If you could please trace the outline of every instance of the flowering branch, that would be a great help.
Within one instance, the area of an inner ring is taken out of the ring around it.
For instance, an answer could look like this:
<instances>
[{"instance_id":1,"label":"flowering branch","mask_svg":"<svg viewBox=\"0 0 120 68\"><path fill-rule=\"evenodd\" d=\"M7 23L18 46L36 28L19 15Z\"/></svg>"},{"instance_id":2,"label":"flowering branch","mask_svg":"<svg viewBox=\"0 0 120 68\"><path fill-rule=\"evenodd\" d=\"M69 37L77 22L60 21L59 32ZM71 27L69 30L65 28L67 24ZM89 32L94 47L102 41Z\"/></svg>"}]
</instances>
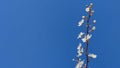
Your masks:
<instances>
[{"instance_id":1,"label":"flowering branch","mask_svg":"<svg viewBox=\"0 0 120 68\"><path fill-rule=\"evenodd\" d=\"M92 8L93 4L94 3L90 3L90 5L86 7L85 11L89 14L85 16L82 16L82 20L79 21L78 24L79 27L85 24L86 28L86 32L80 32L77 38L77 39L81 39L82 41L82 43L79 43L78 47L77 48L78 52L77 50L77 54L76 59L74 59L72 60L77 62L76 68L88 68L88 65L90 61L90 59L93 59L97 57L97 55L90 53L89 52L89 45L90 39L92 36L92 32L96 30L96 27L94 25L96 22L96 20L93 20L91 24L90 19L91 18L94 12Z\"/></svg>"}]
</instances>

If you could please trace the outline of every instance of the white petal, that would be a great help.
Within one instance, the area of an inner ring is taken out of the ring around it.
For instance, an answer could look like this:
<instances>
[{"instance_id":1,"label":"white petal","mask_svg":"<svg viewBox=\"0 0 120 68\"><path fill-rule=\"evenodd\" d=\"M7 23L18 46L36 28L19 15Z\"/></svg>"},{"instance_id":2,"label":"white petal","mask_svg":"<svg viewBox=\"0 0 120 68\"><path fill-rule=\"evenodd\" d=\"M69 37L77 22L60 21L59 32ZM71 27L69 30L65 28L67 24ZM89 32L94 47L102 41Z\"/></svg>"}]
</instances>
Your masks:
<instances>
[{"instance_id":1,"label":"white petal","mask_svg":"<svg viewBox=\"0 0 120 68\"><path fill-rule=\"evenodd\" d=\"M84 63L84 61L79 61L76 66L76 68L82 68L82 67Z\"/></svg>"},{"instance_id":2,"label":"white petal","mask_svg":"<svg viewBox=\"0 0 120 68\"><path fill-rule=\"evenodd\" d=\"M85 36L82 40L84 42L88 41L87 40Z\"/></svg>"},{"instance_id":3,"label":"white petal","mask_svg":"<svg viewBox=\"0 0 120 68\"><path fill-rule=\"evenodd\" d=\"M89 35L89 34L83 38L82 39L83 42L85 42L91 38L92 36L93 35Z\"/></svg>"},{"instance_id":4,"label":"white petal","mask_svg":"<svg viewBox=\"0 0 120 68\"><path fill-rule=\"evenodd\" d=\"M89 54L88 56L92 58L96 58L98 56L94 54Z\"/></svg>"},{"instance_id":5,"label":"white petal","mask_svg":"<svg viewBox=\"0 0 120 68\"><path fill-rule=\"evenodd\" d=\"M82 56L82 53L78 52L80 53L76 56L78 57Z\"/></svg>"},{"instance_id":6,"label":"white petal","mask_svg":"<svg viewBox=\"0 0 120 68\"><path fill-rule=\"evenodd\" d=\"M77 48L79 51L81 49L82 45L80 42Z\"/></svg>"},{"instance_id":7,"label":"white petal","mask_svg":"<svg viewBox=\"0 0 120 68\"><path fill-rule=\"evenodd\" d=\"M82 16L83 20L85 17L86 16Z\"/></svg>"},{"instance_id":8,"label":"white petal","mask_svg":"<svg viewBox=\"0 0 120 68\"><path fill-rule=\"evenodd\" d=\"M84 23L84 19L82 19L82 20L78 22L78 26L80 26Z\"/></svg>"},{"instance_id":9,"label":"white petal","mask_svg":"<svg viewBox=\"0 0 120 68\"><path fill-rule=\"evenodd\" d=\"M87 40L88 40L93 36L88 34L87 36Z\"/></svg>"},{"instance_id":10,"label":"white petal","mask_svg":"<svg viewBox=\"0 0 120 68\"><path fill-rule=\"evenodd\" d=\"M96 20L93 20L93 23L96 23Z\"/></svg>"},{"instance_id":11,"label":"white petal","mask_svg":"<svg viewBox=\"0 0 120 68\"><path fill-rule=\"evenodd\" d=\"M80 57L82 54L81 50L78 50L77 53L78 53L77 57Z\"/></svg>"},{"instance_id":12,"label":"white petal","mask_svg":"<svg viewBox=\"0 0 120 68\"><path fill-rule=\"evenodd\" d=\"M77 53L77 57L80 57L83 53L84 49L82 48L82 44L80 42L77 48L78 49Z\"/></svg>"},{"instance_id":13,"label":"white petal","mask_svg":"<svg viewBox=\"0 0 120 68\"><path fill-rule=\"evenodd\" d=\"M77 57L78 57L82 56L83 52L83 48L77 51L78 54Z\"/></svg>"},{"instance_id":14,"label":"white petal","mask_svg":"<svg viewBox=\"0 0 120 68\"><path fill-rule=\"evenodd\" d=\"M82 54L84 50L82 47L81 50Z\"/></svg>"},{"instance_id":15,"label":"white petal","mask_svg":"<svg viewBox=\"0 0 120 68\"><path fill-rule=\"evenodd\" d=\"M93 4L94 3L90 3L91 7Z\"/></svg>"},{"instance_id":16,"label":"white petal","mask_svg":"<svg viewBox=\"0 0 120 68\"><path fill-rule=\"evenodd\" d=\"M77 38L77 39L82 38L82 36L85 34L82 32L80 32Z\"/></svg>"},{"instance_id":17,"label":"white petal","mask_svg":"<svg viewBox=\"0 0 120 68\"><path fill-rule=\"evenodd\" d=\"M96 27L94 26L93 25L92 30L96 30Z\"/></svg>"}]
</instances>

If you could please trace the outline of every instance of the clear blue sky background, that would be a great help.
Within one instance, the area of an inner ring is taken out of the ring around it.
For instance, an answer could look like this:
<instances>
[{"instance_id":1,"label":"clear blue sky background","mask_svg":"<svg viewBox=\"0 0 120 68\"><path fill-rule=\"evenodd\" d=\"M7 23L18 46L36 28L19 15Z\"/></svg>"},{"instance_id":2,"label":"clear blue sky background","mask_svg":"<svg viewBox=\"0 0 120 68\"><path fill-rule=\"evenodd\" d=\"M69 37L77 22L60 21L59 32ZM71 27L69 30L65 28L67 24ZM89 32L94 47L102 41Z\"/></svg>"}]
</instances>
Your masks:
<instances>
[{"instance_id":1,"label":"clear blue sky background","mask_svg":"<svg viewBox=\"0 0 120 68\"><path fill-rule=\"evenodd\" d=\"M77 27L77 23L81 18L81 16L85 14L84 11L84 6L90 2L94 2L94 7L95 13L93 17L93 18L97 19L97 31L93 34L93 38L91 40L91 44L90 48L91 52L95 53L98 55L97 59L93 60L90 67L93 68L119 68L120 66L120 24L119 20L120 16L120 10L119 5L120 7L120 1L118 0L0 0L0 68L74 68L75 64L72 60L76 54L76 48L78 44L78 40L76 40L78 33L82 30Z\"/></svg>"}]
</instances>

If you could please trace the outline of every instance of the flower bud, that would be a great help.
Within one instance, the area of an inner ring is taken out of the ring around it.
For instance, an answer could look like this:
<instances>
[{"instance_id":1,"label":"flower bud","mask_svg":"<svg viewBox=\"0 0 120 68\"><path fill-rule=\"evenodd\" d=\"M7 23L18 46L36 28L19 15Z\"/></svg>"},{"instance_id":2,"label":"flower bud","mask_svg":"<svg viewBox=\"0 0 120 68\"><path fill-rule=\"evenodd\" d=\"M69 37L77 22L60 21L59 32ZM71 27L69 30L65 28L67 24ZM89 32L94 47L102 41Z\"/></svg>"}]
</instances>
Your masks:
<instances>
[{"instance_id":1,"label":"flower bud","mask_svg":"<svg viewBox=\"0 0 120 68\"><path fill-rule=\"evenodd\" d=\"M96 28L94 25L92 28L93 31L97 29Z\"/></svg>"},{"instance_id":2,"label":"flower bud","mask_svg":"<svg viewBox=\"0 0 120 68\"><path fill-rule=\"evenodd\" d=\"M94 25L96 22L96 20L93 20Z\"/></svg>"},{"instance_id":3,"label":"flower bud","mask_svg":"<svg viewBox=\"0 0 120 68\"><path fill-rule=\"evenodd\" d=\"M94 54L89 54L88 56L92 58L96 58L98 56Z\"/></svg>"},{"instance_id":4,"label":"flower bud","mask_svg":"<svg viewBox=\"0 0 120 68\"><path fill-rule=\"evenodd\" d=\"M85 17L86 16L82 16L83 20Z\"/></svg>"}]
</instances>

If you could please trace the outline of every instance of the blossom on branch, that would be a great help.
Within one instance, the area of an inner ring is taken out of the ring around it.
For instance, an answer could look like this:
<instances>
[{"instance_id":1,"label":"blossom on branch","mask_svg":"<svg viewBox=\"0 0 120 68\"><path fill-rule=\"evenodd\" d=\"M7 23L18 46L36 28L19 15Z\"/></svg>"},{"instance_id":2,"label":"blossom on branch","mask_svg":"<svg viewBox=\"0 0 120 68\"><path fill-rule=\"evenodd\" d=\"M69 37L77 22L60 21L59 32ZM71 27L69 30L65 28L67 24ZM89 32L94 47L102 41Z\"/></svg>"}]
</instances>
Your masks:
<instances>
[{"instance_id":1,"label":"blossom on branch","mask_svg":"<svg viewBox=\"0 0 120 68\"><path fill-rule=\"evenodd\" d=\"M84 19L82 19L82 20L78 22L78 26L82 26L84 22Z\"/></svg>"},{"instance_id":2,"label":"blossom on branch","mask_svg":"<svg viewBox=\"0 0 120 68\"><path fill-rule=\"evenodd\" d=\"M89 3L91 4L89 5L85 8L85 10L87 13L87 15L81 17L83 18L78 22L78 26L83 26L81 25L85 24L84 28L85 26L85 32L80 32L77 38L78 39L82 40L81 41L78 46L77 48L77 52L76 59L74 59L72 60L77 62L77 63L75 68L89 68L89 65L88 67L90 59L95 58L98 56L96 55L91 53L90 55L89 52L88 48L89 50L89 44L90 46L89 41L90 40L92 36L92 32L96 30L95 24L96 22L96 20L92 20L92 23L91 20L92 15L93 17L94 10L92 9L93 3Z\"/></svg>"},{"instance_id":3,"label":"blossom on branch","mask_svg":"<svg viewBox=\"0 0 120 68\"><path fill-rule=\"evenodd\" d=\"M83 42L85 42L91 38L93 36L89 34L83 38L82 39Z\"/></svg>"},{"instance_id":4,"label":"blossom on branch","mask_svg":"<svg viewBox=\"0 0 120 68\"><path fill-rule=\"evenodd\" d=\"M85 9L86 12L90 12L93 5L93 3L89 3L91 4Z\"/></svg>"},{"instance_id":5,"label":"blossom on branch","mask_svg":"<svg viewBox=\"0 0 120 68\"><path fill-rule=\"evenodd\" d=\"M93 20L94 25L96 22L96 20Z\"/></svg>"},{"instance_id":6,"label":"blossom on branch","mask_svg":"<svg viewBox=\"0 0 120 68\"><path fill-rule=\"evenodd\" d=\"M96 58L98 56L94 54L89 54L88 56L92 58Z\"/></svg>"},{"instance_id":7,"label":"blossom on branch","mask_svg":"<svg viewBox=\"0 0 120 68\"><path fill-rule=\"evenodd\" d=\"M76 52L78 53L77 56L78 57L80 57L82 54L84 50L82 47L82 44L80 42L77 48L78 51Z\"/></svg>"},{"instance_id":8,"label":"blossom on branch","mask_svg":"<svg viewBox=\"0 0 120 68\"><path fill-rule=\"evenodd\" d=\"M97 29L96 28L94 25L92 28L93 31Z\"/></svg>"},{"instance_id":9,"label":"blossom on branch","mask_svg":"<svg viewBox=\"0 0 120 68\"><path fill-rule=\"evenodd\" d=\"M84 10L87 12L91 11L90 10L90 7L88 7Z\"/></svg>"},{"instance_id":10,"label":"blossom on branch","mask_svg":"<svg viewBox=\"0 0 120 68\"><path fill-rule=\"evenodd\" d=\"M81 37L85 34L82 32L80 32L77 38L78 39L83 38Z\"/></svg>"},{"instance_id":11,"label":"blossom on branch","mask_svg":"<svg viewBox=\"0 0 120 68\"><path fill-rule=\"evenodd\" d=\"M82 68L82 67L84 63L84 61L79 60L75 68Z\"/></svg>"},{"instance_id":12,"label":"blossom on branch","mask_svg":"<svg viewBox=\"0 0 120 68\"><path fill-rule=\"evenodd\" d=\"M96 30L96 27L94 25L91 29L91 30L88 31L91 32L92 32Z\"/></svg>"},{"instance_id":13,"label":"blossom on branch","mask_svg":"<svg viewBox=\"0 0 120 68\"><path fill-rule=\"evenodd\" d=\"M82 20L83 19L87 16L82 16Z\"/></svg>"}]
</instances>

